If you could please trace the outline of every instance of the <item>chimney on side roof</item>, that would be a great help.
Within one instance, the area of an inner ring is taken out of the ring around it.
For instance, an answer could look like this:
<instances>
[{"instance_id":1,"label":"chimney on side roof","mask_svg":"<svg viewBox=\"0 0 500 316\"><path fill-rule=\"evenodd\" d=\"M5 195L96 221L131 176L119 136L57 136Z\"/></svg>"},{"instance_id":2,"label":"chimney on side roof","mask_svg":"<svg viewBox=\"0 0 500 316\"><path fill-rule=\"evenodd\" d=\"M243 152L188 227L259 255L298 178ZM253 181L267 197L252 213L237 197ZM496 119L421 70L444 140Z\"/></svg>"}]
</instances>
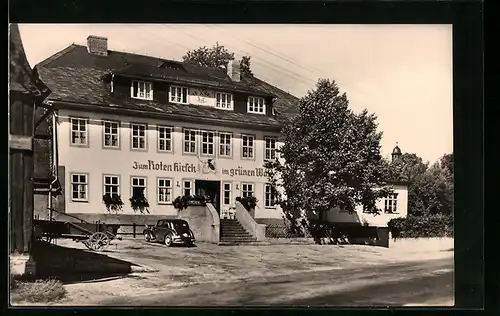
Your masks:
<instances>
[{"instance_id":1,"label":"chimney on side roof","mask_svg":"<svg viewBox=\"0 0 500 316\"><path fill-rule=\"evenodd\" d=\"M232 81L239 82L241 79L241 75L240 64L239 60L233 60L228 62L227 71L228 76L230 77Z\"/></svg>"},{"instance_id":2,"label":"chimney on side roof","mask_svg":"<svg viewBox=\"0 0 500 316\"><path fill-rule=\"evenodd\" d=\"M107 41L109 40L105 37L101 37L92 35L87 36L87 48L89 53L102 56L107 56L108 54Z\"/></svg>"}]
</instances>

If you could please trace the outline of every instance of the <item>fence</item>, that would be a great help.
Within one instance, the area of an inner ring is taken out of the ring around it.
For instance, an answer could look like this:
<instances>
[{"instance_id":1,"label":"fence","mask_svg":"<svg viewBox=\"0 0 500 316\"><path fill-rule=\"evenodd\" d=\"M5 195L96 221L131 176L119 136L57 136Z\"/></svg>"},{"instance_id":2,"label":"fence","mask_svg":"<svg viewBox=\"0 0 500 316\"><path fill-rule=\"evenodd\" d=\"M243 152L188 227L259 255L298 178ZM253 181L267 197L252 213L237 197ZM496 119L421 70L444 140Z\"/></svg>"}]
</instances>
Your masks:
<instances>
[{"instance_id":1,"label":"fence","mask_svg":"<svg viewBox=\"0 0 500 316\"><path fill-rule=\"evenodd\" d=\"M270 224L266 226L266 238L276 239L311 238L311 237L319 239L332 240L342 243L360 243L364 244L368 243L372 244L376 244L387 247L388 245L388 232L387 228L382 228L369 226L355 225L341 225L329 223L313 223L308 231L293 231L287 224Z\"/></svg>"},{"instance_id":2,"label":"fence","mask_svg":"<svg viewBox=\"0 0 500 316\"><path fill-rule=\"evenodd\" d=\"M117 233L118 236L132 236L132 238L142 237L144 229L146 228L144 224L139 224L134 223L130 224L120 224L120 227Z\"/></svg>"}]
</instances>

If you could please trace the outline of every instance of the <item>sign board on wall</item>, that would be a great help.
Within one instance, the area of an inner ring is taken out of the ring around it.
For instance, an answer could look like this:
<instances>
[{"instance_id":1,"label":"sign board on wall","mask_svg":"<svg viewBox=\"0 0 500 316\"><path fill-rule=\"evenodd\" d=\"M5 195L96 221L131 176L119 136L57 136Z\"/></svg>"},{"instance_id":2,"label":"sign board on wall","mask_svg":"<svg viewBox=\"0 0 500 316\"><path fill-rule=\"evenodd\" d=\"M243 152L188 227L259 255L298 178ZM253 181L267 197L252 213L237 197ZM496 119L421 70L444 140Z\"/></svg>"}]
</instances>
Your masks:
<instances>
[{"instance_id":1,"label":"sign board on wall","mask_svg":"<svg viewBox=\"0 0 500 316\"><path fill-rule=\"evenodd\" d=\"M189 88L188 102L191 104L209 106L215 106L216 101L215 98L215 92L210 90L195 88Z\"/></svg>"},{"instance_id":2,"label":"sign board on wall","mask_svg":"<svg viewBox=\"0 0 500 316\"><path fill-rule=\"evenodd\" d=\"M167 163L160 161L148 160L147 163L143 162L133 162L132 168L136 170L153 170L171 172L178 172L197 173L197 171L203 171L203 173L207 173L201 165L195 166L194 164L177 162L173 163ZM220 174L232 177L238 176L259 177L268 177L269 175L268 171L264 168L256 168L246 169L240 166L236 168L224 168L220 169Z\"/></svg>"}]
</instances>

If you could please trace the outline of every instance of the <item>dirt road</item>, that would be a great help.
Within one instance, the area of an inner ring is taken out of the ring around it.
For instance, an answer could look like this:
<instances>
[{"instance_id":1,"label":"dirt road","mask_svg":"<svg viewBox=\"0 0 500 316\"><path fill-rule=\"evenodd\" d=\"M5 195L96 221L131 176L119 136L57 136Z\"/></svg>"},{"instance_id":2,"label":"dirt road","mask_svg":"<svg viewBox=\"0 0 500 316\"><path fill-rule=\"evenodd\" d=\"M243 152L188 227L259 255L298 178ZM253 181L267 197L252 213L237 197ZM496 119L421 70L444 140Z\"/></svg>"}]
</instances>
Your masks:
<instances>
[{"instance_id":1,"label":"dirt road","mask_svg":"<svg viewBox=\"0 0 500 316\"><path fill-rule=\"evenodd\" d=\"M453 252L440 250L422 252L410 248L398 250L387 248L349 245L345 246L296 245L248 246L225 247L199 242L195 248L167 248L163 245L147 243L140 240L124 240L111 247L104 255L127 261L149 269L150 273L134 273L120 277L65 284L68 294L64 300L52 305L120 306L140 306L287 305L399 305L412 304L453 305ZM67 247L76 245L68 242Z\"/></svg>"},{"instance_id":2,"label":"dirt road","mask_svg":"<svg viewBox=\"0 0 500 316\"><path fill-rule=\"evenodd\" d=\"M446 259L440 259L423 262L410 262L373 267L336 270L328 270L298 273L284 276L274 276L263 278L256 277L239 281L196 284L185 288L154 294L130 297L118 297L101 301L99 305L110 306L179 306L264 305L306 305L361 306L375 305L380 306L399 306L409 304L427 304L452 305L453 297L453 285L452 260Z\"/></svg>"}]
</instances>

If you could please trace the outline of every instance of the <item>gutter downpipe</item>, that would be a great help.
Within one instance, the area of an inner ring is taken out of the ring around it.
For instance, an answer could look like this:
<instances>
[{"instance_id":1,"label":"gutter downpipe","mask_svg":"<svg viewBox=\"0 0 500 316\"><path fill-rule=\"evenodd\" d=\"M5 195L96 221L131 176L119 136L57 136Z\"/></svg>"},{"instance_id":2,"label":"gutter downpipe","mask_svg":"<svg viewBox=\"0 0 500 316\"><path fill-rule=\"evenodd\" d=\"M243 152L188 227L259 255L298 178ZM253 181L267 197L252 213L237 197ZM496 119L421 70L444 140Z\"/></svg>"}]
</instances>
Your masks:
<instances>
[{"instance_id":1,"label":"gutter downpipe","mask_svg":"<svg viewBox=\"0 0 500 316\"><path fill-rule=\"evenodd\" d=\"M54 180L50 183L49 188L49 196L48 203L49 215L49 219L51 222L53 215L52 206L52 192L53 186L58 180L58 152L57 147L58 149L57 139L58 141L57 134L57 115L54 109L52 109L53 113L52 118L52 131L53 135L52 142L52 154L54 158L53 161L53 170Z\"/></svg>"}]
</instances>

